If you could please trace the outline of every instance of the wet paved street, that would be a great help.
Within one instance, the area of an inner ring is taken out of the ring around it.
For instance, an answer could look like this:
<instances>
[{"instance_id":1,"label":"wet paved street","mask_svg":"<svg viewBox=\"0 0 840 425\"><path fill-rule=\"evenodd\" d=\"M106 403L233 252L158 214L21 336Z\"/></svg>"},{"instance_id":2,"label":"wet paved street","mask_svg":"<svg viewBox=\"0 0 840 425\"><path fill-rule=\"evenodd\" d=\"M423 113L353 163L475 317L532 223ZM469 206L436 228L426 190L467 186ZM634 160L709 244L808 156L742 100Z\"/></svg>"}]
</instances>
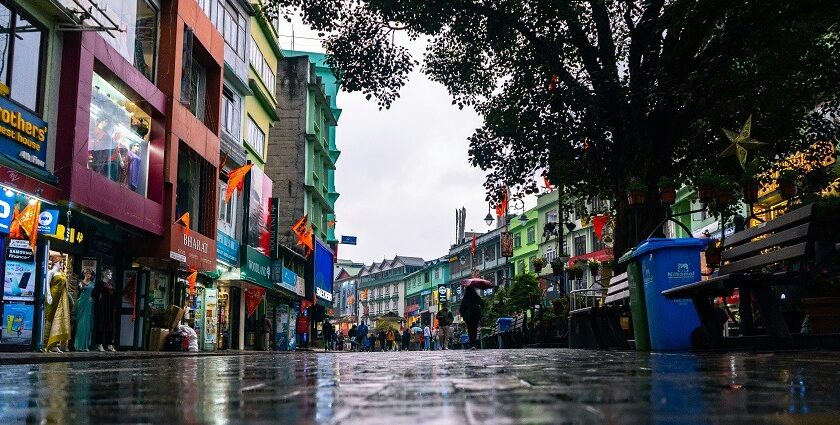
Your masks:
<instances>
[{"instance_id":1,"label":"wet paved street","mask_svg":"<svg viewBox=\"0 0 840 425\"><path fill-rule=\"evenodd\" d=\"M0 423L175 423L388 424L424 424L693 423L840 423L840 357L837 353L807 352L772 354L715 354L695 355L536 349L532 350L383 353L296 353L237 356L79 362L0 366Z\"/></svg>"}]
</instances>

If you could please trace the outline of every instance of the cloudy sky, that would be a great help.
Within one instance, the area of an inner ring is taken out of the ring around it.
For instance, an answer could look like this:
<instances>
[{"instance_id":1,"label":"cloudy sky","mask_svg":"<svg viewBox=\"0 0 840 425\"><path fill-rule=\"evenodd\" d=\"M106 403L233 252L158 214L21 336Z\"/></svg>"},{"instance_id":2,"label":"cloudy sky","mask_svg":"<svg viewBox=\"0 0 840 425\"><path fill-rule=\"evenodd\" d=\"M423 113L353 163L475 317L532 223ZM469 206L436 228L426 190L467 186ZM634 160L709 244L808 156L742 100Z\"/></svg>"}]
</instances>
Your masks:
<instances>
[{"instance_id":1,"label":"cloudy sky","mask_svg":"<svg viewBox=\"0 0 840 425\"><path fill-rule=\"evenodd\" d=\"M358 246L343 245L339 246L339 257L367 263L393 257L397 254L433 259L445 255L455 238L455 209L463 207L467 208L466 230L485 231L489 229L483 220L488 210L483 191L484 172L468 165L468 138L481 123L481 119L474 111L451 105L451 99L444 87L415 71L390 110L379 110L375 102L367 101L358 93L341 93L336 101L343 111L337 129L337 144L342 153L337 165L336 186L341 195L336 205L338 235L358 236ZM317 42L296 37L294 46L298 50L322 51ZM425 47L421 41L410 45L413 53L419 58ZM299 24L295 29L297 37L310 35ZM291 48L289 38L283 40L284 48Z\"/></svg>"}]
</instances>

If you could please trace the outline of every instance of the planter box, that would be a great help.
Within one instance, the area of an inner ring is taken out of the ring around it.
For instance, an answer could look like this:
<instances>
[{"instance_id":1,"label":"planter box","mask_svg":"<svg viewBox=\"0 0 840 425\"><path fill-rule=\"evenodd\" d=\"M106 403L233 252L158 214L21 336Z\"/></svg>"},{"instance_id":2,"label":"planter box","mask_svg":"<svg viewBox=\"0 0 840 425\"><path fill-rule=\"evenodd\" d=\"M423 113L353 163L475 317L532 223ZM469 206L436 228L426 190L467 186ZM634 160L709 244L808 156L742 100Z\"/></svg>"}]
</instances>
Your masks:
<instances>
[{"instance_id":1,"label":"planter box","mask_svg":"<svg viewBox=\"0 0 840 425\"><path fill-rule=\"evenodd\" d=\"M803 301L806 310L809 316L809 329L811 334L834 333L840 333L840 297L822 297L818 298L808 298Z\"/></svg>"}]
</instances>

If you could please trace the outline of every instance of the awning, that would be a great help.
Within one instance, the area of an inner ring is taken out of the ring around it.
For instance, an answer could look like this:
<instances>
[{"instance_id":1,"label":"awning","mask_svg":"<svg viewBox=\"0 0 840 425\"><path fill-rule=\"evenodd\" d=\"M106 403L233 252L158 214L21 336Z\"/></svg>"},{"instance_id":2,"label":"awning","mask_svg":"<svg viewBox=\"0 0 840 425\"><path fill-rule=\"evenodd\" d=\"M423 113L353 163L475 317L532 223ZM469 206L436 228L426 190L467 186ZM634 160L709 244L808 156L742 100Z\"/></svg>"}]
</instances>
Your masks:
<instances>
[{"instance_id":1,"label":"awning","mask_svg":"<svg viewBox=\"0 0 840 425\"><path fill-rule=\"evenodd\" d=\"M612 250L606 248L601 250L572 257L567 261L567 266L572 267L577 260L587 260L594 259L600 262L610 261L613 259Z\"/></svg>"}]
</instances>

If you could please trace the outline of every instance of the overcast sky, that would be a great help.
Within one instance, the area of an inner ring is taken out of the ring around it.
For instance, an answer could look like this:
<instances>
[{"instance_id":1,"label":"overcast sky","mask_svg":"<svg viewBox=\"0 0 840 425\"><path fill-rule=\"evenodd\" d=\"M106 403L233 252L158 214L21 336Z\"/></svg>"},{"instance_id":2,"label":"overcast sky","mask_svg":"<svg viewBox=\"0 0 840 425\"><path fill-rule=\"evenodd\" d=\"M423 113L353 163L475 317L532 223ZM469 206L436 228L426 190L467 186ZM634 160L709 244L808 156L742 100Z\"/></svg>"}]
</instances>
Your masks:
<instances>
[{"instance_id":1,"label":"overcast sky","mask_svg":"<svg viewBox=\"0 0 840 425\"><path fill-rule=\"evenodd\" d=\"M342 111L336 134L337 144L342 153L337 164L336 187L341 195L336 204L337 235L358 236L358 246L339 245L339 258L369 263L398 255L418 256L428 260L444 256L455 239L455 209L463 207L467 208L466 229L484 232L489 229L483 220L488 211L483 187L484 173L468 164L468 138L481 124L481 118L471 109L460 110L451 103L451 99L444 87L416 71L401 92L401 97L387 110L379 110L377 104L358 93L340 93L337 102ZM323 51L316 41L295 38L296 50ZM425 48L421 41L409 45L418 59ZM294 28L297 36L310 35L298 25ZM290 48L290 40L282 40L284 48Z\"/></svg>"}]
</instances>

